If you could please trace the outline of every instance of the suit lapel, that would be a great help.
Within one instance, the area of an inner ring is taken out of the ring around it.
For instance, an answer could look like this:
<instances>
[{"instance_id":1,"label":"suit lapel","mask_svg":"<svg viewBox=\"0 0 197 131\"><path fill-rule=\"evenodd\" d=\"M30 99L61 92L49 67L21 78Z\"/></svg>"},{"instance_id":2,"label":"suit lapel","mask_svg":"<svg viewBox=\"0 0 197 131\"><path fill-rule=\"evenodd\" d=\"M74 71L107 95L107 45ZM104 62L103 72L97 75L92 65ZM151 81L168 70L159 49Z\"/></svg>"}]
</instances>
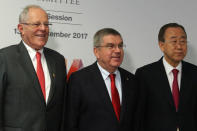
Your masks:
<instances>
[{"instance_id":1,"label":"suit lapel","mask_svg":"<svg viewBox=\"0 0 197 131\"><path fill-rule=\"evenodd\" d=\"M130 101L126 101L130 99L127 99L128 95L127 94L129 87L130 86L132 85L128 85L129 77L125 74L123 73L121 69L119 69L121 78L121 82L122 88L121 86L122 92L122 101L121 108L120 117L120 121L124 120L123 119L124 114L125 110L127 104L132 104L127 102L132 102Z\"/></svg>"},{"instance_id":2,"label":"suit lapel","mask_svg":"<svg viewBox=\"0 0 197 131\"><path fill-rule=\"evenodd\" d=\"M93 79L92 83L98 83L95 85L95 89L96 89L98 93L96 93L100 95L98 96L102 99L101 100L106 108L107 109L109 109L109 113L110 111L113 118L117 120L113 107L109 94L107 90L107 88L104 81L101 73L98 67L96 62L91 66L93 67L92 72L93 70L92 75L92 79L93 77L92 81Z\"/></svg>"},{"instance_id":3,"label":"suit lapel","mask_svg":"<svg viewBox=\"0 0 197 131\"><path fill-rule=\"evenodd\" d=\"M55 91L55 82L56 74L55 65L52 55L51 57L47 49L48 48L44 48L44 53L46 60L50 76L51 80L51 85L49 93L48 101L47 102L47 106L51 101Z\"/></svg>"},{"instance_id":4,"label":"suit lapel","mask_svg":"<svg viewBox=\"0 0 197 131\"><path fill-rule=\"evenodd\" d=\"M183 60L182 64L182 68L181 81L180 90L179 109L181 109L181 105L186 104L189 99L191 95L190 96L192 89L191 89L192 87L192 82L190 82L190 77L191 73L190 75L191 72L189 71L187 66L185 62Z\"/></svg>"},{"instance_id":5,"label":"suit lapel","mask_svg":"<svg viewBox=\"0 0 197 131\"><path fill-rule=\"evenodd\" d=\"M36 72L33 65L30 57L28 52L26 48L22 42L21 40L21 42L18 46L19 51L18 60L21 65L21 67L23 67L25 73L26 71L26 76L30 78L29 79L30 83L33 83L33 86L31 87L35 88L36 91L41 100L42 100L43 104L45 104L45 102L41 89L37 76Z\"/></svg>"},{"instance_id":6,"label":"suit lapel","mask_svg":"<svg viewBox=\"0 0 197 131\"><path fill-rule=\"evenodd\" d=\"M158 68L156 74L157 72L157 76L154 81L158 83L157 84L161 86L161 89L159 94L161 94L164 96L162 97L167 99L167 101L174 110L176 110L175 108L173 99L171 90L168 79L166 73L163 63L162 59L161 58L158 62L158 66L157 66Z\"/></svg>"}]
</instances>

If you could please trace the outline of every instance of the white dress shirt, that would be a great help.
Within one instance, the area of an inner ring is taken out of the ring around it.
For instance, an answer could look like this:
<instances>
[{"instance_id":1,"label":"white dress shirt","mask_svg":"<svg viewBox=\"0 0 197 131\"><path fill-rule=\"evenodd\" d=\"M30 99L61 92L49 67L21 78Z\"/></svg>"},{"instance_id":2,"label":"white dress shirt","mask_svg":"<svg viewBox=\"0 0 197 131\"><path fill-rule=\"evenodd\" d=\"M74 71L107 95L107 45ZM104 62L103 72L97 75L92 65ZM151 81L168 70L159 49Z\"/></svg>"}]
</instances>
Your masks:
<instances>
[{"instance_id":1,"label":"white dress shirt","mask_svg":"<svg viewBox=\"0 0 197 131\"><path fill-rule=\"evenodd\" d=\"M111 91L111 81L109 75L110 73L100 66L98 62L97 63L98 67L100 71L105 82L105 84L107 88L107 90L109 94L111 100L112 100ZM120 100L120 105L122 102L122 91L121 86L122 88L121 81L120 73L117 69L114 73L116 75L115 80L115 84L119 94Z\"/></svg>"},{"instance_id":2,"label":"white dress shirt","mask_svg":"<svg viewBox=\"0 0 197 131\"><path fill-rule=\"evenodd\" d=\"M41 60L42 66L44 73L45 80L45 84L46 100L46 104L48 99L51 83L51 80L47 64L46 59L43 52L43 49L40 50L38 52L42 53L41 54ZM32 48L23 41L24 44L28 52L34 67L35 71L37 70L37 66L36 53L37 52L36 50Z\"/></svg>"},{"instance_id":3,"label":"white dress shirt","mask_svg":"<svg viewBox=\"0 0 197 131\"><path fill-rule=\"evenodd\" d=\"M176 68L172 66L166 61L164 57L163 58L163 64L166 72L166 76L167 75L171 90L172 92L172 86L174 77L172 71L174 69L175 69L179 70L178 75L178 79L177 77L178 81L178 86L180 91L181 76L182 72L182 62L180 62Z\"/></svg>"}]
</instances>

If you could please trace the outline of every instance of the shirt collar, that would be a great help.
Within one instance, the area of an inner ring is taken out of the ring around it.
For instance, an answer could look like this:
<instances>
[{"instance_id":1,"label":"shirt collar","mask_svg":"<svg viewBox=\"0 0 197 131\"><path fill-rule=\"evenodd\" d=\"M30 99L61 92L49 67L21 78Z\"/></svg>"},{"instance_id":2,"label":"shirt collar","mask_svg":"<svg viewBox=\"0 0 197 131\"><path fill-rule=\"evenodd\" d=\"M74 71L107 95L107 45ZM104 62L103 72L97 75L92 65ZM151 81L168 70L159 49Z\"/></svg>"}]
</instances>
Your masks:
<instances>
[{"instance_id":1,"label":"shirt collar","mask_svg":"<svg viewBox=\"0 0 197 131\"><path fill-rule=\"evenodd\" d=\"M33 60L36 56L36 52L41 52L39 53L43 54L43 48L37 51L31 47L23 41L24 44L29 54L31 59Z\"/></svg>"},{"instance_id":2,"label":"shirt collar","mask_svg":"<svg viewBox=\"0 0 197 131\"><path fill-rule=\"evenodd\" d=\"M101 72L102 75L105 81L107 78L108 78L110 73L102 67L100 66L98 62L97 63L98 67ZM117 75L118 74L118 70L119 69L115 70L113 74Z\"/></svg>"},{"instance_id":3,"label":"shirt collar","mask_svg":"<svg viewBox=\"0 0 197 131\"><path fill-rule=\"evenodd\" d=\"M176 69L180 71L178 72L181 72L182 66L182 62L181 62L176 66L178 67L174 67L169 64L165 59L163 56L163 61L164 67L166 71L167 74L171 73L173 69Z\"/></svg>"}]
</instances>

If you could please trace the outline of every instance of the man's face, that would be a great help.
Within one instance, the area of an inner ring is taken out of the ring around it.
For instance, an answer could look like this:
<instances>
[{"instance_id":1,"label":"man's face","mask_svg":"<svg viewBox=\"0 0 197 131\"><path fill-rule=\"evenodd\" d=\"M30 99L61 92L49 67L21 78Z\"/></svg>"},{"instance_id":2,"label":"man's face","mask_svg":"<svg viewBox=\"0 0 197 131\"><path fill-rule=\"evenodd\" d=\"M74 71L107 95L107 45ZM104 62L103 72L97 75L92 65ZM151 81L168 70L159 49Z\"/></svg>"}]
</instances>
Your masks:
<instances>
[{"instance_id":1,"label":"man's face","mask_svg":"<svg viewBox=\"0 0 197 131\"><path fill-rule=\"evenodd\" d=\"M169 64L175 67L178 65L181 60L183 60L186 55L187 51L187 38L185 32L179 27L169 27L165 32L164 38L165 42L159 42L160 49L161 49L164 54L164 57Z\"/></svg>"},{"instance_id":2,"label":"man's face","mask_svg":"<svg viewBox=\"0 0 197 131\"><path fill-rule=\"evenodd\" d=\"M118 35L107 35L103 37L103 40L100 46L96 48L95 46L94 50L94 53L97 58L97 60L100 66L101 66L109 72L111 73L115 71L121 64L123 60L124 53L123 48L123 43L122 38Z\"/></svg>"},{"instance_id":3,"label":"man's face","mask_svg":"<svg viewBox=\"0 0 197 131\"><path fill-rule=\"evenodd\" d=\"M20 24L19 23L18 28L21 33L22 38L24 42L34 49L37 50L38 50L44 47L48 40L49 28L47 25L48 25L48 17L44 10L37 8L30 8L29 11L27 19L23 24Z\"/></svg>"}]
</instances>

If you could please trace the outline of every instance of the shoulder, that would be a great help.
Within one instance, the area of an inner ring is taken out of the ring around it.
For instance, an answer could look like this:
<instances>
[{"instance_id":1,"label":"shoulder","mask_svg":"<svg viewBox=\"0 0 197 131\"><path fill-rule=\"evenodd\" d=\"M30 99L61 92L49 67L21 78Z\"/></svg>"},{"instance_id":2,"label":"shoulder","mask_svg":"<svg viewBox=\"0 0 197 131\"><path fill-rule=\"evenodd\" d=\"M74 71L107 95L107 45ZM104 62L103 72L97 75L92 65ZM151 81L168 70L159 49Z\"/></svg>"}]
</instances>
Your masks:
<instances>
[{"instance_id":1,"label":"shoulder","mask_svg":"<svg viewBox=\"0 0 197 131\"><path fill-rule=\"evenodd\" d=\"M47 56L48 55L55 57L65 57L63 55L56 51L46 47L44 47L44 52Z\"/></svg>"},{"instance_id":2,"label":"shoulder","mask_svg":"<svg viewBox=\"0 0 197 131\"><path fill-rule=\"evenodd\" d=\"M69 78L68 83L69 86L74 85L72 84L77 85L87 85L85 84L90 83L101 78L102 77L100 72L98 68L97 70L98 67L96 66L98 65L92 64L77 71L72 73Z\"/></svg>"},{"instance_id":3,"label":"shoulder","mask_svg":"<svg viewBox=\"0 0 197 131\"><path fill-rule=\"evenodd\" d=\"M72 73L73 76L79 76L79 77L83 75L85 77L93 75L95 72L99 71L99 70L96 64L95 63L93 64L88 66L81 69L77 71Z\"/></svg>"},{"instance_id":4,"label":"shoulder","mask_svg":"<svg viewBox=\"0 0 197 131\"><path fill-rule=\"evenodd\" d=\"M152 72L156 70L162 66L163 66L162 62L161 61L158 61L151 63L138 68L136 71L136 73L139 72Z\"/></svg>"},{"instance_id":5,"label":"shoulder","mask_svg":"<svg viewBox=\"0 0 197 131\"><path fill-rule=\"evenodd\" d=\"M48 48L44 47L44 54L46 58L46 59L51 60L57 64L60 63L62 64L62 62L65 66L65 57L63 55L56 51Z\"/></svg>"},{"instance_id":6,"label":"shoulder","mask_svg":"<svg viewBox=\"0 0 197 131\"><path fill-rule=\"evenodd\" d=\"M130 77L134 78L135 77L133 73L129 72L129 71L124 69L120 67L117 69L120 71L121 77L124 76Z\"/></svg>"},{"instance_id":7,"label":"shoulder","mask_svg":"<svg viewBox=\"0 0 197 131\"><path fill-rule=\"evenodd\" d=\"M182 63L182 69L184 70L188 70L189 72L189 70L193 71L197 71L197 66L191 63L184 61Z\"/></svg>"},{"instance_id":8,"label":"shoulder","mask_svg":"<svg viewBox=\"0 0 197 131\"><path fill-rule=\"evenodd\" d=\"M2 61L2 57L4 60L10 61L15 60L19 54L19 52L20 52L18 47L20 46L17 45L10 45L10 46L2 48L1 50L0 48L0 56Z\"/></svg>"},{"instance_id":9,"label":"shoulder","mask_svg":"<svg viewBox=\"0 0 197 131\"><path fill-rule=\"evenodd\" d=\"M7 54L16 52L18 48L18 45L12 45L5 47L1 49L0 48L0 53L3 54Z\"/></svg>"}]
</instances>

